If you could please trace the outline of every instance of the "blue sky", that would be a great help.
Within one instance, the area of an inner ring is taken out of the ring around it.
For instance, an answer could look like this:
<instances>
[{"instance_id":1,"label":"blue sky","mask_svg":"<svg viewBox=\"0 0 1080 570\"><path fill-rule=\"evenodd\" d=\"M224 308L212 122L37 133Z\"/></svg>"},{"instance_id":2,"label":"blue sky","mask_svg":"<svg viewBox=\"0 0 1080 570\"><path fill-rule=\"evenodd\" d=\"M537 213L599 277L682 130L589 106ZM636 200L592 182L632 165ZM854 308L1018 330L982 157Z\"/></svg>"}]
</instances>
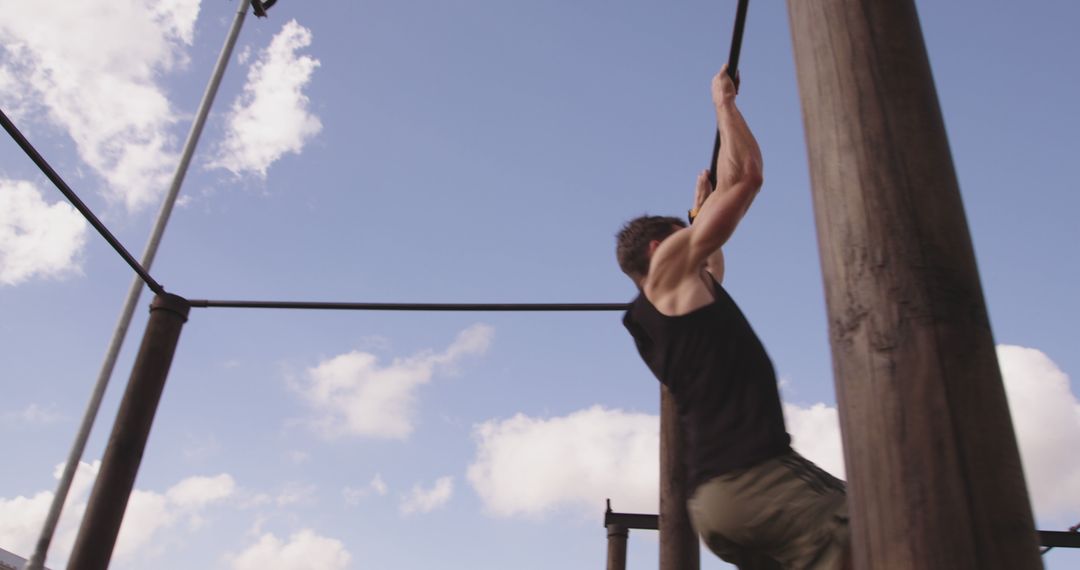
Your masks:
<instances>
[{"instance_id":1,"label":"blue sky","mask_svg":"<svg viewBox=\"0 0 1080 570\"><path fill-rule=\"evenodd\" d=\"M190 298L431 302L609 302L630 300L635 290L613 262L613 234L624 220L644 212L680 214L690 206L696 173L706 166L714 132L708 82L727 56L734 2L283 2L264 20L248 19L152 272L169 290ZM116 568L497 568L599 567L604 562L603 498L612 497L616 510L654 512L657 388L615 314L499 314L333 313L195 309L184 329L118 550ZM1076 160L1080 153L1075 2L1043 0L1020 4L918 2L1040 529L1060 529L1080 521L1080 416L1075 321L1080 316ZM0 105L136 256L141 250L237 2L118 0L60 5L0 0ZM66 457L130 280L128 267L63 204L61 196L6 137L0 141L0 448L0 547L27 555L55 486L54 469ZM728 246L726 285L751 319L781 374L790 427L800 451L842 474L821 281L787 15L781 2L755 2L750 9L742 62L741 106L764 151L766 186ZM146 318L144 295L84 460L88 476L101 454ZM90 479L81 477L49 561L62 568ZM630 567L655 564L655 536L631 533ZM1058 550L1045 557L1048 568L1076 567L1080 554ZM726 568L703 552L703 568Z\"/></svg>"}]
</instances>

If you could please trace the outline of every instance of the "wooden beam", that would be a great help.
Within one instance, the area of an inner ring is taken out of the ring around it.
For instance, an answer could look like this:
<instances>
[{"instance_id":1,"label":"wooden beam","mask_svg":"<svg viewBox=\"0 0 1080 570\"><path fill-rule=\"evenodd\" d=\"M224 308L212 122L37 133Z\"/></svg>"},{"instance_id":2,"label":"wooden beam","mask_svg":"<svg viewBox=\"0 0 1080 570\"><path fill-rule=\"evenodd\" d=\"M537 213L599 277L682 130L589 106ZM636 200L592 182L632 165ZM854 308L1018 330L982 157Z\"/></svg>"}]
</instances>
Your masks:
<instances>
[{"instance_id":1,"label":"wooden beam","mask_svg":"<svg viewBox=\"0 0 1080 570\"><path fill-rule=\"evenodd\" d=\"M959 189L913 0L787 0L802 103L848 477L855 568L925 569L1041 569L1033 520Z\"/></svg>"},{"instance_id":2,"label":"wooden beam","mask_svg":"<svg viewBox=\"0 0 1080 570\"><path fill-rule=\"evenodd\" d=\"M700 565L699 543L689 519L686 502L688 498L687 472L685 462L684 440L680 428L674 398L665 386L661 384L659 532L660 536L659 570L698 570Z\"/></svg>"},{"instance_id":3,"label":"wooden beam","mask_svg":"<svg viewBox=\"0 0 1080 570\"><path fill-rule=\"evenodd\" d=\"M183 297L166 293L155 297L151 305L150 315L128 384L122 399L67 566L68 570L107 570L146 446L152 425L165 385L181 332L191 308Z\"/></svg>"}]
</instances>

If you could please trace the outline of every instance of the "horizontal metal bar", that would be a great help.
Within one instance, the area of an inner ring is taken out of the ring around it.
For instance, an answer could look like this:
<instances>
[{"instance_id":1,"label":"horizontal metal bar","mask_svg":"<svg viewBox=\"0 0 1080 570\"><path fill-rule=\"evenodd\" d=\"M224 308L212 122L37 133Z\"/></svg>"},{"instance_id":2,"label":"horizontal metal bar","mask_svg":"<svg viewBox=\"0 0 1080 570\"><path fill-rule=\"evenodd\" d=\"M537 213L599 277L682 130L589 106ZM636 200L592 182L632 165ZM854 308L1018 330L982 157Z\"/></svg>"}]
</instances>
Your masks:
<instances>
[{"instance_id":1,"label":"horizontal metal bar","mask_svg":"<svg viewBox=\"0 0 1080 570\"><path fill-rule=\"evenodd\" d=\"M68 200L138 275L155 294L161 295L165 293L164 289L136 260L51 166L0 108L0 123L12 138L26 154L61 192Z\"/></svg>"},{"instance_id":2,"label":"horizontal metal bar","mask_svg":"<svg viewBox=\"0 0 1080 570\"><path fill-rule=\"evenodd\" d=\"M1038 531L1040 545L1048 547L1080 548L1080 534L1074 532L1060 531Z\"/></svg>"},{"instance_id":3,"label":"horizontal metal bar","mask_svg":"<svg viewBox=\"0 0 1080 570\"><path fill-rule=\"evenodd\" d=\"M617 525L630 529L658 530L658 515L652 514L617 513L609 511L605 513L604 526Z\"/></svg>"},{"instance_id":4,"label":"horizontal metal bar","mask_svg":"<svg viewBox=\"0 0 1080 570\"><path fill-rule=\"evenodd\" d=\"M385 311L460 311L491 312L541 312L602 311L625 311L630 306L625 303L381 303L260 301L218 300L189 300L190 306L200 308L244 308L322 310Z\"/></svg>"},{"instance_id":5,"label":"horizontal metal bar","mask_svg":"<svg viewBox=\"0 0 1080 570\"><path fill-rule=\"evenodd\" d=\"M615 513L610 511L605 513L604 525L619 525L627 528L651 530L658 530L658 515L646 514ZM1080 548L1080 534L1063 531L1037 531L1041 545L1048 547Z\"/></svg>"}]
</instances>

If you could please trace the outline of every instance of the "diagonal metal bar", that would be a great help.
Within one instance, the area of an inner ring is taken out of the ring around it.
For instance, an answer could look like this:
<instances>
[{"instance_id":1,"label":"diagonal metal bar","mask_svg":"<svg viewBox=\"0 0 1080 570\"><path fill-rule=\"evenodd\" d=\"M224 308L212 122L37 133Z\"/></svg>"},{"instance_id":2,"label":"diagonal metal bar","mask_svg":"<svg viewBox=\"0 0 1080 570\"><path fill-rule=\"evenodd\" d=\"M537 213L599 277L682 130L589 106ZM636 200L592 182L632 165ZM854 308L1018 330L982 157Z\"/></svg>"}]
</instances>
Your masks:
<instances>
[{"instance_id":1,"label":"diagonal metal bar","mask_svg":"<svg viewBox=\"0 0 1080 570\"><path fill-rule=\"evenodd\" d=\"M164 289L142 266L85 204L26 138L0 108L0 122L9 134L38 167L63 194L69 201L138 275L147 286L157 294L164 294Z\"/></svg>"},{"instance_id":2,"label":"diagonal metal bar","mask_svg":"<svg viewBox=\"0 0 1080 570\"><path fill-rule=\"evenodd\" d=\"M107 351L59 482L32 556L25 570L42 570L61 514L72 484L79 463L82 459L89 436L97 416L142 290L140 279L135 277L131 284ZM249 6L249 0L241 0L190 130L171 183L142 256L142 264L147 270L151 268L180 189L237 40Z\"/></svg>"},{"instance_id":3,"label":"diagonal metal bar","mask_svg":"<svg viewBox=\"0 0 1080 570\"><path fill-rule=\"evenodd\" d=\"M419 311L474 312L578 312L601 311L624 311L630 306L626 303L374 303L352 302L309 302L273 301L212 300L188 300L192 308L248 308L273 309L330 310L377 311Z\"/></svg>"}]
</instances>

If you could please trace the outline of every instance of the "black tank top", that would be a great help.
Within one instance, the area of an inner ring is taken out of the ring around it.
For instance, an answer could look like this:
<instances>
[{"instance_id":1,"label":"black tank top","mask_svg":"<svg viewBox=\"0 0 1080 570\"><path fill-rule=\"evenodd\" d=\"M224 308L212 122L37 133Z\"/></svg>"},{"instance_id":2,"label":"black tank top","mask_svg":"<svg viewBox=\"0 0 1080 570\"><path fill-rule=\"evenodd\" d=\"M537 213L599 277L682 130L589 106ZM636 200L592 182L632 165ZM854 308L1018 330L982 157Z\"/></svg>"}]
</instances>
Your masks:
<instances>
[{"instance_id":1,"label":"black tank top","mask_svg":"<svg viewBox=\"0 0 1080 570\"><path fill-rule=\"evenodd\" d=\"M661 314L641 292L624 316L624 324L633 336L639 352L655 376L668 387L674 397L686 439L688 476L691 490L715 476L754 465L790 450L790 437L786 431L773 366L763 346L739 308L719 283L714 282L714 302L685 315L672 317Z\"/></svg>"}]
</instances>

